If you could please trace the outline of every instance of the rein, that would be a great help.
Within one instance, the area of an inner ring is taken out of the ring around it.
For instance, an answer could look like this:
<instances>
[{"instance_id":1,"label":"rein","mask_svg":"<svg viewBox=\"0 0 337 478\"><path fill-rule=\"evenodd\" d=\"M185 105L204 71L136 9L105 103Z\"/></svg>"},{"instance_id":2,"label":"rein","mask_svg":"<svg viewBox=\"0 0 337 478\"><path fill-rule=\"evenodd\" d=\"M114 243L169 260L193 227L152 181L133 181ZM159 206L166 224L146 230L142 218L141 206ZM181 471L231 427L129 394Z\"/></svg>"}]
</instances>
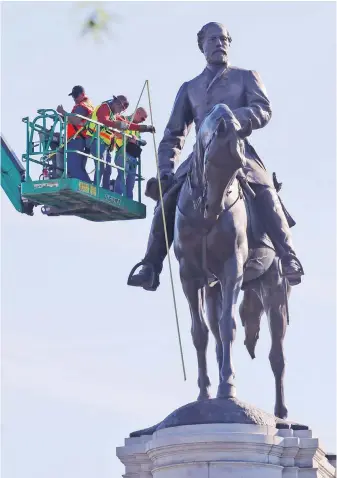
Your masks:
<instances>
[{"instance_id":1,"label":"rein","mask_svg":"<svg viewBox=\"0 0 337 478\"><path fill-rule=\"evenodd\" d=\"M190 170L187 175L187 181L189 193L192 196L193 206L196 211L202 203L204 201L206 192L205 191L199 195L195 200L193 197L193 193L194 191L192 185L191 174L191 170ZM223 209L222 212L227 212L235 205L238 200L243 198L243 192L241 184L238 178L233 178L238 180L238 195L236 199L228 207ZM231 192L229 190L227 194Z\"/></svg>"}]
</instances>

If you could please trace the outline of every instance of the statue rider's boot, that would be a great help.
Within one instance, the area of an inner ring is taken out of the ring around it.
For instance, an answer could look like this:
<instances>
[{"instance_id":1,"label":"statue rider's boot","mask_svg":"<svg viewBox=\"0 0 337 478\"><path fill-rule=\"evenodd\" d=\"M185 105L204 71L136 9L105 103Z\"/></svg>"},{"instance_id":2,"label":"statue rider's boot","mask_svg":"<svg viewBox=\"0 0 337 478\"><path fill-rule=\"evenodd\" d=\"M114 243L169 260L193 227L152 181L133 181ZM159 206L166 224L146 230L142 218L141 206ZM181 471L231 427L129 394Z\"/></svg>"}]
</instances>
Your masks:
<instances>
[{"instance_id":1,"label":"statue rider's boot","mask_svg":"<svg viewBox=\"0 0 337 478\"><path fill-rule=\"evenodd\" d=\"M301 278L304 273L302 266L295 253L291 237L291 233L288 222L285 215L276 190L271 188L258 186L253 189L257 192L256 200L256 204L261 218L263 218L267 232L275 247L277 253L281 259L283 275L287 277L290 285L296 285L301 282Z\"/></svg>"},{"instance_id":2,"label":"statue rider's boot","mask_svg":"<svg viewBox=\"0 0 337 478\"><path fill-rule=\"evenodd\" d=\"M148 242L146 254L143 260L132 269L127 282L130 286L142 287L146 290L155 291L158 287L160 283L159 279L163 266L164 260L167 254L167 250L162 215L162 207L159 202L155 210ZM175 184L163 197L168 242L169 248L173 241L175 213L177 198L182 184ZM133 273L141 266L141 270L136 274Z\"/></svg>"}]
</instances>

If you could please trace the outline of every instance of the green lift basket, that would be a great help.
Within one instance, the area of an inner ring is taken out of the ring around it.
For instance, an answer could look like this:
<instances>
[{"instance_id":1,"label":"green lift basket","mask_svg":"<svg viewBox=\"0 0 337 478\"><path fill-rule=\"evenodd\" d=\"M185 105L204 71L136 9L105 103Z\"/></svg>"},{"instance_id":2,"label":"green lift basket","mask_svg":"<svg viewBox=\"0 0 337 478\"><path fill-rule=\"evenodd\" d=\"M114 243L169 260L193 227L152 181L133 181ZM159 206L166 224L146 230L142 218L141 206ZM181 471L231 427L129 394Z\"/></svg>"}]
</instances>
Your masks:
<instances>
[{"instance_id":1,"label":"green lift basket","mask_svg":"<svg viewBox=\"0 0 337 478\"><path fill-rule=\"evenodd\" d=\"M100 158L98 150L95 157L88 151L75 151L94 161L97 170L102 162L116 170L121 169L124 173L124 193L121 195L100 186L98 173L96 183L88 183L75 178L71 178L67 173L67 162L68 152L75 152L67 146L67 125L69 116L76 116L87 121L86 117L70 113L66 113L63 118L53 109L42 109L37 111L38 115L31 121L27 116L22 120L26 125L26 152L21 156L26 165L26 170L1 134L1 177L2 187L15 208L19 212L32 215L34 207L41 205L41 212L48 216L75 216L96 222L137 219L144 219L146 215L146 207L141 201L141 184L144 179L141 175L141 159L137 163L136 177L138 188L138 197L135 201L126 197L125 148L127 140L132 136L120 131L112 130L124 136L123 146L124 150L124 167L117 166L111 158L111 164ZM89 120L97 125L93 139L99 139L101 123ZM99 140L95 143L99 146Z\"/></svg>"}]
</instances>

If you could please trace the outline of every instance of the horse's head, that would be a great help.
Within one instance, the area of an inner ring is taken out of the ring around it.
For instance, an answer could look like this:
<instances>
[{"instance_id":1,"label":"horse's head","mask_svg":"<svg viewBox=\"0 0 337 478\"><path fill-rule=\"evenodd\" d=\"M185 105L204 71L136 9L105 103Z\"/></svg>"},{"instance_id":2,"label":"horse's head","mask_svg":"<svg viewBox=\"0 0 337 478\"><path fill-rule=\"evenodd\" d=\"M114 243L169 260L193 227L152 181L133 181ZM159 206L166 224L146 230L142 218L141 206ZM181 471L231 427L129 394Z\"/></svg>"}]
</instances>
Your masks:
<instances>
[{"instance_id":1,"label":"horse's head","mask_svg":"<svg viewBox=\"0 0 337 478\"><path fill-rule=\"evenodd\" d=\"M227 190L239 169L243 167L245 163L243 138L247 136L251 133L251 125L244 131L230 109L225 104L218 104L212 110L202 123L198 135L198 147L200 156L203 157L203 183L205 191L205 217L210 218L216 218L220 213L223 208Z\"/></svg>"}]
</instances>

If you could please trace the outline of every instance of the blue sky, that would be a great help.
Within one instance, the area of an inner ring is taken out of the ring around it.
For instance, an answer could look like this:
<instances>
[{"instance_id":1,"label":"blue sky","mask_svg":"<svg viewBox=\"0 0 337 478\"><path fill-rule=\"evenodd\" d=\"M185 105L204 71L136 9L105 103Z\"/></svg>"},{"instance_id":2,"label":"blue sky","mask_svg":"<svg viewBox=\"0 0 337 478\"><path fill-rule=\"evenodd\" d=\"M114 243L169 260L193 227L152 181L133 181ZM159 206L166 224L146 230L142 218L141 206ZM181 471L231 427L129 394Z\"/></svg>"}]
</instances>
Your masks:
<instances>
[{"instance_id":1,"label":"blue sky","mask_svg":"<svg viewBox=\"0 0 337 478\"><path fill-rule=\"evenodd\" d=\"M290 303L291 318L285 341L286 360L285 393L290 419L308 424L327 451L335 451L335 404L336 400L335 255L336 124L335 3L329 2L127 2L107 4L108 11L119 13L122 21L113 27L114 35L100 45L78 35L80 21L88 10L67 2L6 2L2 4L1 131L19 157L25 150L25 130L20 118L34 115L38 108L62 106L69 110L72 105L68 94L74 84L83 84L95 105L114 94L127 94L131 105L135 105L145 79L150 79L157 141L161 139L179 85L200 73L205 61L197 47L196 35L201 26L210 21L224 22L232 35L231 64L260 72L273 105L273 117L268 127L252 134L252 142L271 172L276 171L284 186L282 198L297 222L292 234L306 274L302 285L294 288ZM130 268L143 257L154 204L147 199L148 217L144 221L96 224L76 218L45 218L37 209L34 218L17 214L2 193L2 463L3 478L65 478L77 476L84 478L120 476L124 470L114 453L131 431L155 424L176 408L197 398L195 352L190 335L190 315L179 281L176 259L172 259L188 380L183 383L166 262L160 288L155 294L125 286ZM264 318L256 359L252 362L243 345L244 335L240 320L234 350L238 397L272 413L274 404L273 378L268 359L270 340L267 324ZM156 172L151 140L143 155L143 172L148 179ZM217 370L212 339L208 352L213 394L217 385ZM195 137L192 131L182 154L182 160L188 156ZM141 103L147 107L146 96Z\"/></svg>"}]
</instances>

